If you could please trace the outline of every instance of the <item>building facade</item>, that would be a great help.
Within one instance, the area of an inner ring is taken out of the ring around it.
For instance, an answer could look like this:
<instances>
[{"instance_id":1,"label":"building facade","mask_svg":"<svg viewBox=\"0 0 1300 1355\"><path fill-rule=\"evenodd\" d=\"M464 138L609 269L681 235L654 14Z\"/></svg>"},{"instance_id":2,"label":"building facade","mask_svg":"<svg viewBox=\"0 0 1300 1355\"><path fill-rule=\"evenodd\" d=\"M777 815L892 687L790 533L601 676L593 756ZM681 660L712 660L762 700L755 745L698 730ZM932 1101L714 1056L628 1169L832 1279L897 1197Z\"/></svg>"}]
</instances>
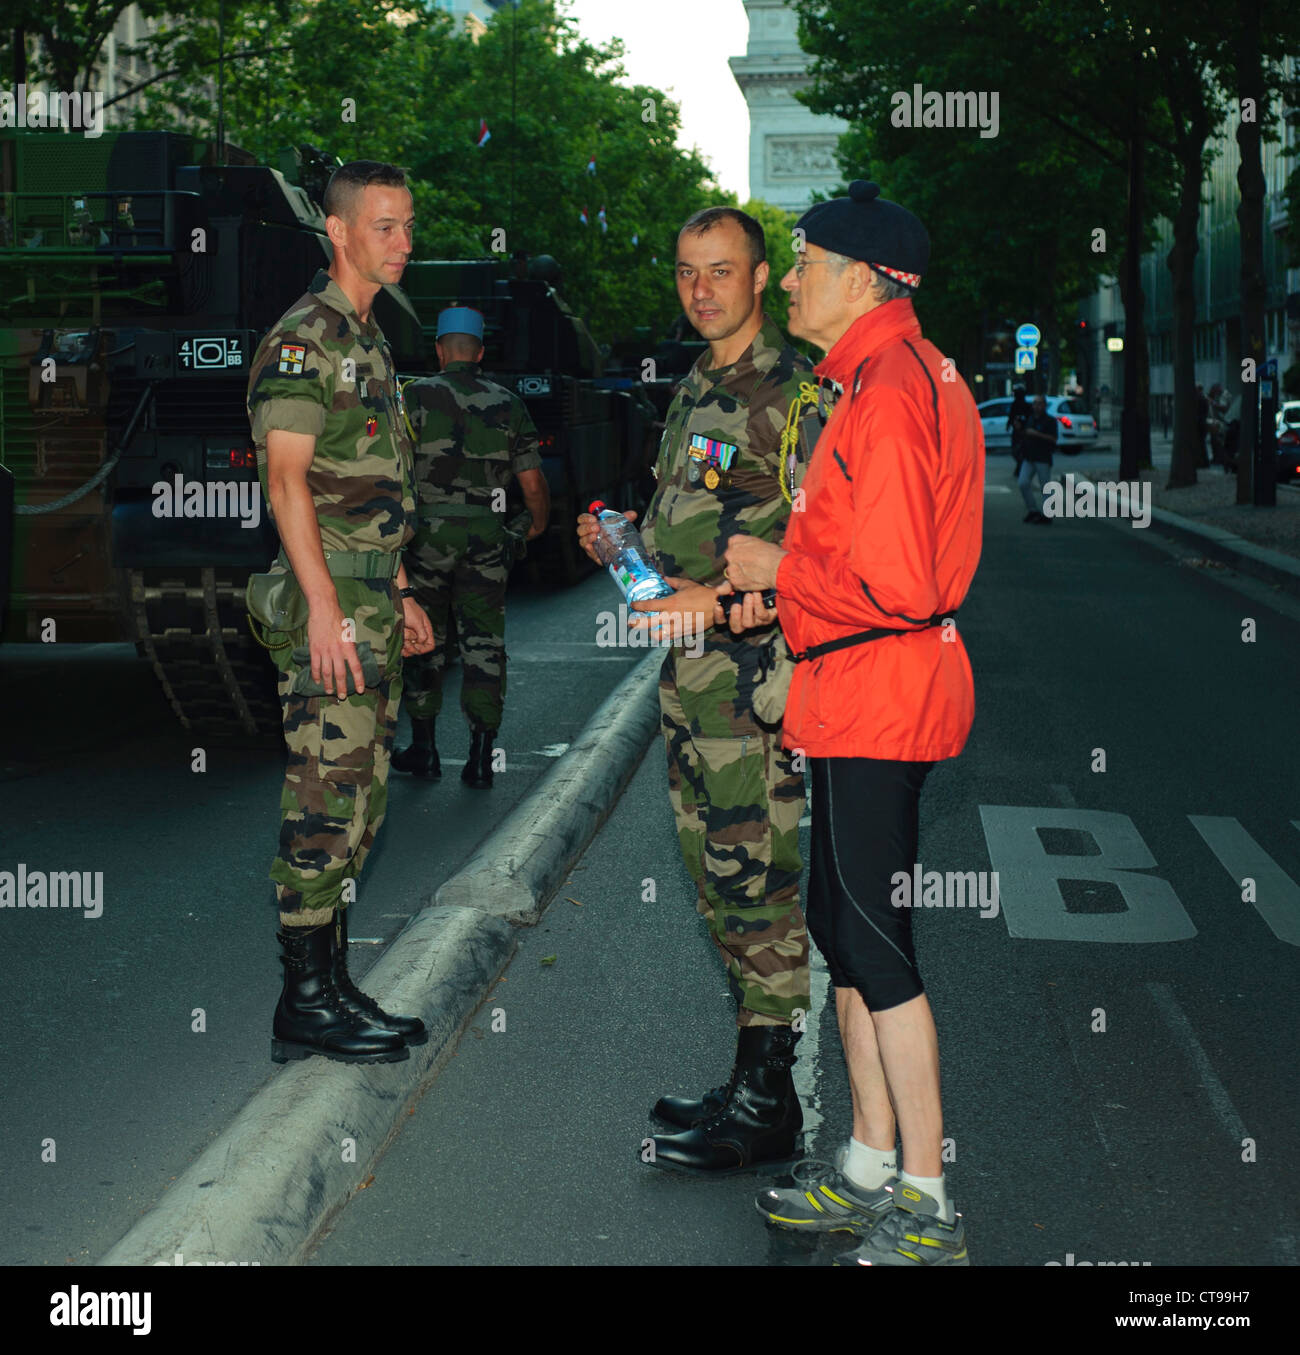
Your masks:
<instances>
[{"instance_id":1,"label":"building facade","mask_svg":"<svg viewBox=\"0 0 1300 1355\"><path fill-rule=\"evenodd\" d=\"M750 117L749 162L750 196L799 213L810 204L812 190L829 192L843 179L835 157L837 143L848 124L837 118L815 114L795 98L796 92L809 86L808 59L798 44L797 15L789 0L744 0L749 26L746 54L729 58L731 69L748 105Z\"/></svg>"},{"instance_id":2,"label":"building facade","mask_svg":"<svg viewBox=\"0 0 1300 1355\"><path fill-rule=\"evenodd\" d=\"M1240 157L1233 126L1229 123L1214 139L1214 157L1206 182L1198 229L1199 248L1194 265L1196 311L1195 380L1208 391L1217 381L1234 397L1242 395L1243 342L1241 333L1240 236L1236 214L1240 200L1237 179ZM1262 153L1266 190L1264 209L1264 266L1266 285L1266 356L1278 359L1279 375L1300 360L1300 268L1286 266L1284 187L1300 140L1300 109L1274 123L1281 131L1281 142L1264 142ZM1157 248L1143 256L1142 275L1148 342L1151 425L1157 430L1173 423L1173 287L1167 260L1173 241L1172 222L1161 220ZM1106 340L1125 338L1125 321L1117 281L1110 279L1080 306L1079 315L1088 323L1078 375L1087 387L1103 427L1116 426L1123 399L1123 351L1109 351Z\"/></svg>"},{"instance_id":3,"label":"building facade","mask_svg":"<svg viewBox=\"0 0 1300 1355\"><path fill-rule=\"evenodd\" d=\"M470 35L477 38L487 27L496 11L507 6L510 0L434 0L435 7L450 14L454 20L461 24Z\"/></svg>"}]
</instances>

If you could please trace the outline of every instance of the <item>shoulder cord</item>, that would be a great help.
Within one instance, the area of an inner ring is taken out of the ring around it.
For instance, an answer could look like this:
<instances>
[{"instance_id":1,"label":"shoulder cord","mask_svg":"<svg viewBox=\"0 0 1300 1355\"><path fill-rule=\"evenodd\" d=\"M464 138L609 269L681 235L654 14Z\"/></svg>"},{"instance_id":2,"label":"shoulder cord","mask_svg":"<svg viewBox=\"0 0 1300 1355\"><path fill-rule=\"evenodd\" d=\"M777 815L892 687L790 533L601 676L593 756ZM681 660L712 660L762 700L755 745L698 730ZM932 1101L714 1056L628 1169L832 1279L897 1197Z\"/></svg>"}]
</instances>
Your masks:
<instances>
[{"instance_id":1,"label":"shoulder cord","mask_svg":"<svg viewBox=\"0 0 1300 1355\"><path fill-rule=\"evenodd\" d=\"M813 405L821 406L820 384L809 381L800 381L797 394L791 401L784 430L780 440L780 462L786 473L780 480L781 493L786 502L792 506L800 420L806 408Z\"/></svg>"}]
</instances>

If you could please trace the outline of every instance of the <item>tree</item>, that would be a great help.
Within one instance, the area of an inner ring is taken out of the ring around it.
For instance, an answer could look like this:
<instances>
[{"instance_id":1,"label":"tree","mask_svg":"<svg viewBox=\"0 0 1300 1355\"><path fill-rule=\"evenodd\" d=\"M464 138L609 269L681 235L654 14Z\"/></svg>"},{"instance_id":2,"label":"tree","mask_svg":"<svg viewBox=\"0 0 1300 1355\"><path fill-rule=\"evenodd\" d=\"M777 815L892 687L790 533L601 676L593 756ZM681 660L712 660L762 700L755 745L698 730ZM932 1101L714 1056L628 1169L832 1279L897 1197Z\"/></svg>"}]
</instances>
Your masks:
<instances>
[{"instance_id":1,"label":"tree","mask_svg":"<svg viewBox=\"0 0 1300 1355\"><path fill-rule=\"evenodd\" d=\"M7 0L4 56L13 73L15 86L28 80L41 80L62 91L87 91L106 42L124 11L136 2L143 16L152 20L165 12L167 0L59 0L58 4L44 0Z\"/></svg>"},{"instance_id":2,"label":"tree","mask_svg":"<svg viewBox=\"0 0 1300 1355\"><path fill-rule=\"evenodd\" d=\"M1238 214L1241 252L1241 358L1253 361L1257 372L1267 355L1265 328L1264 214L1265 182L1262 164L1262 142L1277 136L1273 115L1277 106L1297 99L1297 86L1286 78L1286 58L1300 43L1300 17L1293 6L1270 0L1246 0L1223 14L1220 24L1221 37L1220 80L1232 92L1236 111L1236 138L1240 153ZM1267 480L1256 485L1254 451L1258 430L1258 385L1245 383L1241 406L1237 464L1237 504L1272 504L1275 500L1271 467L1266 469Z\"/></svg>"},{"instance_id":3,"label":"tree","mask_svg":"<svg viewBox=\"0 0 1300 1355\"><path fill-rule=\"evenodd\" d=\"M915 302L927 332L967 370L981 365L987 328L1005 319L1034 320L1043 332L1041 379L1055 382L1075 304L1110 267L1107 254L1094 251L1093 240L1122 237L1123 139L1105 126L1096 135L1085 113L1057 99L1058 67L1082 68L1086 63L1071 35L1049 36L1043 7L922 0L909 6L905 25L882 0L798 0L801 42L813 56L813 88L800 97L818 112L833 112L853 123L838 153L845 178L872 177L885 194L916 212L932 237L931 267ZM912 91L959 91L974 83L1000 93L1001 124L990 137L970 127L912 126ZM1052 69L1051 99L1038 106L1040 82L1024 80L1023 50L1040 42L1050 49L1036 54L1035 70Z\"/></svg>"},{"instance_id":4,"label":"tree","mask_svg":"<svg viewBox=\"0 0 1300 1355\"><path fill-rule=\"evenodd\" d=\"M225 123L229 138L273 165L282 147L309 142L341 157L391 160L409 168L417 217L416 256L462 258L521 250L554 255L563 269L562 291L604 341L647 323L661 332L678 311L671 271L676 231L687 215L721 197L702 159L677 147L678 109L659 89L620 84L622 44L595 45L582 38L574 21L559 14L553 0L529 0L501 9L478 42L455 30L440 11L407 9L396 0L317 0L277 26L262 8L242 7L226 23ZM192 71L210 72L216 56L216 26L202 16L150 41L150 60L182 71L149 87L136 126L179 126L204 133L216 126L211 82L194 81ZM484 121L490 138L477 145Z\"/></svg>"}]
</instances>

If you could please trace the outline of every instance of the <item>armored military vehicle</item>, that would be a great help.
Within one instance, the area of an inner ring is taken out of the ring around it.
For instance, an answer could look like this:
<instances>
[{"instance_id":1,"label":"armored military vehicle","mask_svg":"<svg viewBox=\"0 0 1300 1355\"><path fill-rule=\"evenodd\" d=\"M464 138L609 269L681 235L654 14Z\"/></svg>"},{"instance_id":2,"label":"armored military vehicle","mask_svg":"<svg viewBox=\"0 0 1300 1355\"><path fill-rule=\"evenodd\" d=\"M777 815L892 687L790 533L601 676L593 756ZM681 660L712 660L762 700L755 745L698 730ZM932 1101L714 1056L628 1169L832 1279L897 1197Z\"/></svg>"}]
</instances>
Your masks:
<instances>
[{"instance_id":1,"label":"armored military vehicle","mask_svg":"<svg viewBox=\"0 0 1300 1355\"><path fill-rule=\"evenodd\" d=\"M247 575L267 567L278 543L260 502L244 402L249 364L260 338L331 258L319 201L280 172L228 147L225 164L204 163L204 146L188 136L162 132L108 132L96 139L57 133L11 132L0 134L0 539L10 572L2 637L8 641L133 641L151 663L183 725L205 737L274 738L280 726L270 666L248 629L242 597ZM489 313L495 360L536 411L556 511L550 553L567 578L577 575L571 514L589 496L614 494L625 475L630 400L593 387L600 363L588 336L542 277L502 276L501 261L413 266L419 311L398 288L385 288L374 307L403 374L427 373L436 309L450 301L479 304Z\"/></svg>"}]
</instances>

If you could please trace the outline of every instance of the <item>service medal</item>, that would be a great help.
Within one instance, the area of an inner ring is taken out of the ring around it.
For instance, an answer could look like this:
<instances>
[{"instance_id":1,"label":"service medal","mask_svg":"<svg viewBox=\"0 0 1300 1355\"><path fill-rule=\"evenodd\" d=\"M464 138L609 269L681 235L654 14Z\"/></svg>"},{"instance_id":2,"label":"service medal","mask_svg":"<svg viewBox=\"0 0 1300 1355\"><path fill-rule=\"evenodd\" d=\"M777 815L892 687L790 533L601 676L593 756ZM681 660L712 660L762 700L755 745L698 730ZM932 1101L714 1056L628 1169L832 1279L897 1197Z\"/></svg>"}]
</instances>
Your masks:
<instances>
[{"instance_id":1,"label":"service medal","mask_svg":"<svg viewBox=\"0 0 1300 1355\"><path fill-rule=\"evenodd\" d=\"M717 489L721 481L721 475L714 467L710 466L705 472L703 477L704 483L706 488L712 491Z\"/></svg>"}]
</instances>

